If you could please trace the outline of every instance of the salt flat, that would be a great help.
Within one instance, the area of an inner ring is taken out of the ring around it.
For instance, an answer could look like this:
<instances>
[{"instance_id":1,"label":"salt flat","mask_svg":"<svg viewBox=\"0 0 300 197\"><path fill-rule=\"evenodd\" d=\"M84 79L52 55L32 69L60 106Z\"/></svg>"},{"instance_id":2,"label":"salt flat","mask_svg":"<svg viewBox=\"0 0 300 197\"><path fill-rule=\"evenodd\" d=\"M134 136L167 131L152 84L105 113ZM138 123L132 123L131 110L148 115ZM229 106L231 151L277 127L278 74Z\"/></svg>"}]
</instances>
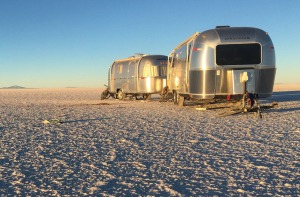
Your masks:
<instances>
[{"instance_id":1,"label":"salt flat","mask_svg":"<svg viewBox=\"0 0 300 197\"><path fill-rule=\"evenodd\" d=\"M40 196L197 196L300 196L300 91L275 92L271 98L262 100L261 103L266 104L276 101L280 107L263 111L263 119L257 119L254 114L242 114L224 117L216 117L222 110L197 111L194 106L176 107L171 102L147 101L122 101L111 99L100 101L100 89L25 89L21 90L0 90L0 194ZM43 120L59 119L62 123L43 124Z\"/></svg>"}]
</instances>

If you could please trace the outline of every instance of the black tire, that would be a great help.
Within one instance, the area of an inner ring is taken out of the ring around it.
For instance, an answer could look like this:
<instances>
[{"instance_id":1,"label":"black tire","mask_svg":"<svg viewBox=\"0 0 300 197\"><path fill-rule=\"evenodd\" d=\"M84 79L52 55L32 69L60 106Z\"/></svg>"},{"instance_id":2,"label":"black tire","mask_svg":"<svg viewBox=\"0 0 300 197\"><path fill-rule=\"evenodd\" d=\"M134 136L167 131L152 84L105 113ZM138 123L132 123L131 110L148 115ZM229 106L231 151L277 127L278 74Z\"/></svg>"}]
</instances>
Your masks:
<instances>
[{"instance_id":1,"label":"black tire","mask_svg":"<svg viewBox=\"0 0 300 197\"><path fill-rule=\"evenodd\" d=\"M104 90L101 94L101 100L108 99L110 96L110 94L108 90Z\"/></svg>"}]
</instances>

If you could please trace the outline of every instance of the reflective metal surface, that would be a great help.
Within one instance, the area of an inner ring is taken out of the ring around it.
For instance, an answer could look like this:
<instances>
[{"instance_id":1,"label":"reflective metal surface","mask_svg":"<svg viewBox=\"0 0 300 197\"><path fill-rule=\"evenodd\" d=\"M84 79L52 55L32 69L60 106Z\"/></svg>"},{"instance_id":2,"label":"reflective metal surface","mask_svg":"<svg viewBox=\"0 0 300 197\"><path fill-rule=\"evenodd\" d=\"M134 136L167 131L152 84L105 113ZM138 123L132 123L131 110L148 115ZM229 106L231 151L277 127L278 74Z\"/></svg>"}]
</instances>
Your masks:
<instances>
[{"instance_id":1,"label":"reflective metal surface","mask_svg":"<svg viewBox=\"0 0 300 197\"><path fill-rule=\"evenodd\" d=\"M117 93L121 89L125 94L156 93L162 91L166 78L167 56L159 55L139 55L141 56L123 59L114 61L109 70L109 91L112 93Z\"/></svg>"},{"instance_id":2,"label":"reflective metal surface","mask_svg":"<svg viewBox=\"0 0 300 197\"><path fill-rule=\"evenodd\" d=\"M268 34L264 31L260 29L247 27L224 27L220 28L212 29L199 33L197 32L176 47L169 55L167 81L168 87L170 92L176 91L182 95L201 98L213 98L219 95L236 95L243 94L245 89L243 80L241 82L241 76L247 76L246 85L246 90L260 97L266 97L271 96L273 88L276 70L275 52L273 44Z\"/></svg>"}]
</instances>

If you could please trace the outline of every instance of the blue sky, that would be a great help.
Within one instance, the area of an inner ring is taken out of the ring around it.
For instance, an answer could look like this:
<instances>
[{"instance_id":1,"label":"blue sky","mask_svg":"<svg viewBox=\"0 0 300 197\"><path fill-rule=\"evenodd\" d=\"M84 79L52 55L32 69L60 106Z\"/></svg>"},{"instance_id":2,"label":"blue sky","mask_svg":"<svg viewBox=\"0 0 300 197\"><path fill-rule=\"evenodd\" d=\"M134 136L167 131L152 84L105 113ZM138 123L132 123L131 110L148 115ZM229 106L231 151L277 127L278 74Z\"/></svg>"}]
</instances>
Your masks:
<instances>
[{"instance_id":1,"label":"blue sky","mask_svg":"<svg viewBox=\"0 0 300 197\"><path fill-rule=\"evenodd\" d=\"M178 44L197 31L202 31L213 28L218 25L243 26L257 27L268 32L272 39L275 47L277 68L276 83L300 83L300 56L298 47L300 46L300 0L251 0L155 0L149 1L127 0L0 0L0 88L15 85L36 88L73 87L102 87L107 81L108 69L113 60L128 57L135 53L162 54L168 55Z\"/></svg>"}]
</instances>

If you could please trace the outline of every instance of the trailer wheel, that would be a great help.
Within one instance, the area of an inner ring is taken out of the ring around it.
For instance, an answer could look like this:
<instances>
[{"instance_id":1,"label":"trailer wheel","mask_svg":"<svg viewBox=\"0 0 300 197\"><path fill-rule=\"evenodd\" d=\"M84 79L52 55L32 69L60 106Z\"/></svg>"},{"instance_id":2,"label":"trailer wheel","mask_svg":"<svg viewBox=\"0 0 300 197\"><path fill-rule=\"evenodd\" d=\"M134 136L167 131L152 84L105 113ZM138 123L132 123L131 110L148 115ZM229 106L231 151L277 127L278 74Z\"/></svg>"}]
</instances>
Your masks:
<instances>
[{"instance_id":1,"label":"trailer wheel","mask_svg":"<svg viewBox=\"0 0 300 197\"><path fill-rule=\"evenodd\" d=\"M108 99L110 96L110 94L108 90L104 90L101 94L101 100Z\"/></svg>"},{"instance_id":2,"label":"trailer wheel","mask_svg":"<svg viewBox=\"0 0 300 197\"><path fill-rule=\"evenodd\" d=\"M120 100L124 100L126 96L126 94L122 91L124 90L120 89L117 94L117 98Z\"/></svg>"}]
</instances>

